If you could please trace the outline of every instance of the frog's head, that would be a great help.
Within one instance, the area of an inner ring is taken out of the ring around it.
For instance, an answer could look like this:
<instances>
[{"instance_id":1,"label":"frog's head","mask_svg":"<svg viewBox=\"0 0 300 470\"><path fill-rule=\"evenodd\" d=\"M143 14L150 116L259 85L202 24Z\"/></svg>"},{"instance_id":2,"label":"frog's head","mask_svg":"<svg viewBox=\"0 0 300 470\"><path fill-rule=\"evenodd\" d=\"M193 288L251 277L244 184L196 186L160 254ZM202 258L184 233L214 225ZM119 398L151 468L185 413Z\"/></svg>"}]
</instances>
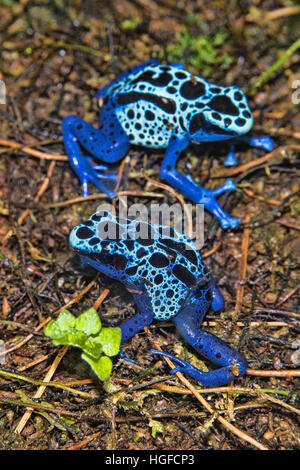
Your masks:
<instances>
[{"instance_id":1,"label":"frog's head","mask_svg":"<svg viewBox=\"0 0 300 470\"><path fill-rule=\"evenodd\" d=\"M107 211L103 211L94 214L85 222L73 228L70 234L69 239L71 247L79 254L84 262L89 264L101 272L113 278L122 280L127 265L128 257L128 252L126 242L120 244L120 240L126 224L119 224L111 213Z\"/></svg>"},{"instance_id":2,"label":"frog's head","mask_svg":"<svg viewBox=\"0 0 300 470\"><path fill-rule=\"evenodd\" d=\"M191 140L195 142L204 141L214 141L234 138L235 136L245 134L249 132L253 124L253 118L245 95L238 87L221 87L209 86L206 100L201 102L202 110L198 113L194 115L190 122L190 130ZM216 88L218 92L214 91Z\"/></svg>"}]
</instances>

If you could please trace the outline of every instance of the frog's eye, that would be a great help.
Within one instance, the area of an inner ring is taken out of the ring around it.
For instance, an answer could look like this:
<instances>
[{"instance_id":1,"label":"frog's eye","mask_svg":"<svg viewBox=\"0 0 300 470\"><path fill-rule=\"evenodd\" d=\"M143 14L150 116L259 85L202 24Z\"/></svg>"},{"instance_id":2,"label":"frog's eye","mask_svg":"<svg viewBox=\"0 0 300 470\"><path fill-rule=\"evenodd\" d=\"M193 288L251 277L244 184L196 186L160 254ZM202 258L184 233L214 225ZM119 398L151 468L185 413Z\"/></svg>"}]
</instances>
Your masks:
<instances>
[{"instance_id":1,"label":"frog's eye","mask_svg":"<svg viewBox=\"0 0 300 470\"><path fill-rule=\"evenodd\" d=\"M205 94L206 90L205 91L205 86L202 82L194 80L190 80L185 82L184 83L180 89L180 93L183 98L190 100L194 100Z\"/></svg>"},{"instance_id":2,"label":"frog's eye","mask_svg":"<svg viewBox=\"0 0 300 470\"><path fill-rule=\"evenodd\" d=\"M82 240L87 239L93 237L94 233L92 230L85 226L80 226L82 227L79 227L76 233L77 238L82 239Z\"/></svg>"},{"instance_id":3,"label":"frog's eye","mask_svg":"<svg viewBox=\"0 0 300 470\"><path fill-rule=\"evenodd\" d=\"M190 123L190 134L195 134L200 130L209 135L218 134L227 135L232 135L232 131L231 133L213 124L206 120L203 114L204 113L199 113L194 116L193 117Z\"/></svg>"},{"instance_id":4,"label":"frog's eye","mask_svg":"<svg viewBox=\"0 0 300 470\"><path fill-rule=\"evenodd\" d=\"M239 114L239 110L233 103L229 97L224 95L218 95L220 96L216 96L207 104L210 108L223 114L233 115L234 116L238 116Z\"/></svg>"}]
</instances>

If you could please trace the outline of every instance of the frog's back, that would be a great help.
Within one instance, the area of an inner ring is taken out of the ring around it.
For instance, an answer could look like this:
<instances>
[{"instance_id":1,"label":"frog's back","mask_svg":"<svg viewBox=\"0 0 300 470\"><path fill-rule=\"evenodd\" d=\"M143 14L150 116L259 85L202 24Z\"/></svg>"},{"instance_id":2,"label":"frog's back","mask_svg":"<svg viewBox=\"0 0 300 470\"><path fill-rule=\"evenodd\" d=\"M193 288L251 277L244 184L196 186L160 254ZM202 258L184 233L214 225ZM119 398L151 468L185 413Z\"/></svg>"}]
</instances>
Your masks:
<instances>
[{"instance_id":1,"label":"frog's back","mask_svg":"<svg viewBox=\"0 0 300 470\"><path fill-rule=\"evenodd\" d=\"M116 103L116 114L119 121L132 143L154 148L167 148L172 132L179 136L188 133L190 117L202 107L201 98L209 93L209 84L199 77L194 77L187 71L177 67L162 65L156 65L147 67L138 73L130 74L106 91Z\"/></svg>"}]
</instances>

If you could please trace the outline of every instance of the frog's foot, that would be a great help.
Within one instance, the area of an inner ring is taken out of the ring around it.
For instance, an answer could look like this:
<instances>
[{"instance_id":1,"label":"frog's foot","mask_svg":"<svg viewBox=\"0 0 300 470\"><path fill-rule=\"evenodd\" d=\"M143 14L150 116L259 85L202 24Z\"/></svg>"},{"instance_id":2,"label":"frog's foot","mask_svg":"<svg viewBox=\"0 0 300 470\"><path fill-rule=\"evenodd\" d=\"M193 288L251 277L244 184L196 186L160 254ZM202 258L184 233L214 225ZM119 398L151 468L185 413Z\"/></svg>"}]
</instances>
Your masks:
<instances>
[{"instance_id":1,"label":"frog's foot","mask_svg":"<svg viewBox=\"0 0 300 470\"><path fill-rule=\"evenodd\" d=\"M122 348L120 348L119 353L120 357L124 360L133 364L137 364L137 362L127 357L124 352Z\"/></svg>"},{"instance_id":2,"label":"frog's foot","mask_svg":"<svg viewBox=\"0 0 300 470\"><path fill-rule=\"evenodd\" d=\"M234 228L238 226L240 222L240 219L231 216L225 212L216 199L220 195L228 191L232 191L236 189L235 183L230 178L220 187L212 190L202 187L196 183L190 175L184 177L176 172L175 177L176 183L175 185L173 179L173 186L180 187L183 193L190 199L199 204L203 204L205 208L217 217L223 229L230 228ZM190 184L183 184L183 178Z\"/></svg>"},{"instance_id":3,"label":"frog's foot","mask_svg":"<svg viewBox=\"0 0 300 470\"><path fill-rule=\"evenodd\" d=\"M229 152L227 155L224 165L227 166L233 166L237 165L237 160L235 156L235 145L232 143L230 143L229 148Z\"/></svg>"},{"instance_id":4,"label":"frog's foot","mask_svg":"<svg viewBox=\"0 0 300 470\"><path fill-rule=\"evenodd\" d=\"M211 306L212 310L216 312L218 312L224 310L225 304L224 298L221 292L217 286L213 278L210 275L210 287L212 295Z\"/></svg>"},{"instance_id":5,"label":"frog's foot","mask_svg":"<svg viewBox=\"0 0 300 470\"><path fill-rule=\"evenodd\" d=\"M88 187L90 182L94 184L100 191L105 193L109 198L113 199L115 195L114 191L108 187L107 187L106 183L111 184L112 182L115 186L118 176L117 174L106 174L102 172L107 170L107 165L95 165L92 160L88 157L82 154L80 148L75 156L71 151L67 151L70 160L70 164L77 174L81 182L82 186L82 193L83 197L88 196L89 192Z\"/></svg>"},{"instance_id":6,"label":"frog's foot","mask_svg":"<svg viewBox=\"0 0 300 470\"><path fill-rule=\"evenodd\" d=\"M170 140L161 168L160 174L162 179L166 180L170 184L191 200L199 204L203 204L205 208L217 217L221 224L222 228L233 228L240 224L240 219L229 216L222 208L215 198L227 191L235 190L236 186L232 180L227 180L225 184L219 188L213 190L205 189L197 184L190 175L185 176L178 172L175 168L176 163L181 151L187 147L189 142L187 138L178 137L174 134Z\"/></svg>"},{"instance_id":7,"label":"frog's foot","mask_svg":"<svg viewBox=\"0 0 300 470\"><path fill-rule=\"evenodd\" d=\"M241 135L243 136L236 137L233 142L229 143L229 152L226 158L225 162L225 166L232 166L237 165L237 161L235 155L235 145L234 141L244 142L253 147L260 148L269 152L273 150L274 146L274 142L272 138L268 136L255 137L251 137L247 135Z\"/></svg>"},{"instance_id":8,"label":"frog's foot","mask_svg":"<svg viewBox=\"0 0 300 470\"><path fill-rule=\"evenodd\" d=\"M151 352L152 354L159 355L167 357L175 363L179 365L171 370L171 374L175 374L176 372L180 372L188 374L188 375L201 383L205 386L210 387L217 387L228 383L235 379L239 376L244 375L245 371L245 365L241 368L238 363L232 360L232 364L210 372L204 372L187 362L168 353L153 349Z\"/></svg>"},{"instance_id":9,"label":"frog's foot","mask_svg":"<svg viewBox=\"0 0 300 470\"><path fill-rule=\"evenodd\" d=\"M269 152L273 150L274 146L274 142L272 138L269 136L251 137L246 135L238 137L238 140L249 144L250 146L263 149Z\"/></svg>"}]
</instances>

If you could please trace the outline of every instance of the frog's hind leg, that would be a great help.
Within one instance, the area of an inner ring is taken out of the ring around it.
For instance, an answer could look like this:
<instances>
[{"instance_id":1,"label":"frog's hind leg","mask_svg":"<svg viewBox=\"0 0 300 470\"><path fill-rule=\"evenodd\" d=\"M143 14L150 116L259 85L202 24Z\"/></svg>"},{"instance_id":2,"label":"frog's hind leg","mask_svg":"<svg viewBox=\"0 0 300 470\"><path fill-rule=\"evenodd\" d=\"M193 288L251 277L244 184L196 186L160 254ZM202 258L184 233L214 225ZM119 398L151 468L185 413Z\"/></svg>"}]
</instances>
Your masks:
<instances>
[{"instance_id":1,"label":"frog's hind leg","mask_svg":"<svg viewBox=\"0 0 300 470\"><path fill-rule=\"evenodd\" d=\"M232 180L228 179L224 185L214 190L205 189L197 184L190 175L185 176L175 170L176 163L181 151L182 151L187 147L189 142L187 138L181 137L172 136L161 167L161 178L165 180L174 187L191 200L199 204L203 204L207 210L208 210L218 218L222 227L225 228L234 228L239 224L240 219L229 216L222 208L215 198L227 191L235 190L236 186Z\"/></svg>"},{"instance_id":2,"label":"frog's hind leg","mask_svg":"<svg viewBox=\"0 0 300 470\"><path fill-rule=\"evenodd\" d=\"M103 165L93 165L93 159L95 158L106 163L113 163L119 161L128 151L130 144L129 140L116 118L112 113L99 129L96 129L82 119L72 115L67 117L63 120L62 127L64 143L71 165L81 181L83 189L83 196L88 196L88 185L90 181L101 191L105 193L111 198L115 196L114 192L105 186L104 182L115 183L117 178L117 174L106 174L107 166Z\"/></svg>"},{"instance_id":3,"label":"frog's hind leg","mask_svg":"<svg viewBox=\"0 0 300 470\"><path fill-rule=\"evenodd\" d=\"M205 386L212 387L220 386L228 383L240 376L245 374L247 366L246 360L242 354L228 346L226 343L212 334L203 330L199 329L199 319L197 313L197 309L193 306L187 306L182 312L172 319L178 330L185 340L199 353L221 367L218 369L208 372L204 372L185 361L166 353L152 349L152 353L169 357L174 362L179 365L170 372L175 373L178 371L184 372L199 381Z\"/></svg>"},{"instance_id":4,"label":"frog's hind leg","mask_svg":"<svg viewBox=\"0 0 300 470\"><path fill-rule=\"evenodd\" d=\"M253 147L260 148L269 152L273 150L274 146L274 141L270 136L252 137L247 135L243 135L235 138L230 142L229 147L229 152L226 158L225 162L225 166L232 166L237 165L237 161L235 155L235 142L243 142L248 144Z\"/></svg>"}]
</instances>

